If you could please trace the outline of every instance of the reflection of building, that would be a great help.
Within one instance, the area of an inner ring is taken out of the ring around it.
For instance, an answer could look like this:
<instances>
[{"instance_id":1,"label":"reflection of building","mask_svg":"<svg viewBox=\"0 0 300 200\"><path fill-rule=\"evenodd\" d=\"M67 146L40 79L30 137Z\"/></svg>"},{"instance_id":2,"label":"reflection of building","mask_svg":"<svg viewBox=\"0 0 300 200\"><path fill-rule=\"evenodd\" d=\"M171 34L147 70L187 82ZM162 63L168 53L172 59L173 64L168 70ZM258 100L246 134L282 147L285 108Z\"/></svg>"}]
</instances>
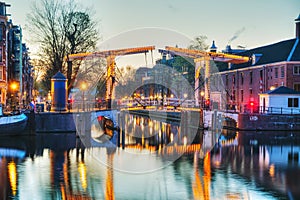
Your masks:
<instances>
[{"instance_id":1,"label":"reflection of building","mask_svg":"<svg viewBox=\"0 0 300 200\"><path fill-rule=\"evenodd\" d=\"M226 63L216 63L220 71L214 75L221 75L225 87L225 91L223 91L223 95L227 103L227 108L231 108L241 112L248 110L250 104L255 107L259 105L259 94L269 90L272 87L284 86L300 91L300 45L299 41L300 37L300 14L296 21L296 37L292 39L281 41L280 42L243 51L238 53L238 55L252 57L251 62L240 64L227 65Z\"/></svg>"}]
</instances>

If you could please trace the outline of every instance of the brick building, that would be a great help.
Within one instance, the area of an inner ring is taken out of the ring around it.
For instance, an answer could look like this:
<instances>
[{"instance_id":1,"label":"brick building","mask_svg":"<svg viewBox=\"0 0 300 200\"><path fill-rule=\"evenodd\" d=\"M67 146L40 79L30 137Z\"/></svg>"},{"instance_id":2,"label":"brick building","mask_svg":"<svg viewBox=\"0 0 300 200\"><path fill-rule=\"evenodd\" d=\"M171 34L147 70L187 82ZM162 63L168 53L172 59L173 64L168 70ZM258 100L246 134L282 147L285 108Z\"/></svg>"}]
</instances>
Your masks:
<instances>
[{"instance_id":1,"label":"brick building","mask_svg":"<svg viewBox=\"0 0 300 200\"><path fill-rule=\"evenodd\" d=\"M0 103L5 104L6 100L6 94L8 86L7 85L7 61L6 56L7 58L6 51L6 42L7 22L7 17L6 8L8 5L3 2L0 2Z\"/></svg>"},{"instance_id":2,"label":"brick building","mask_svg":"<svg viewBox=\"0 0 300 200\"><path fill-rule=\"evenodd\" d=\"M241 112L246 112L250 110L250 106L255 107L258 111L259 101L259 94L280 86L285 86L300 92L300 45L299 41L300 37L300 15L295 21L296 23L296 37L292 39L282 41L272 44L240 52L236 55L248 56L252 58L248 63L238 64L216 63L219 70L220 71L213 74L212 78L221 76L224 87L223 91L220 91L224 101L220 103L221 108L235 110Z\"/></svg>"}]
</instances>

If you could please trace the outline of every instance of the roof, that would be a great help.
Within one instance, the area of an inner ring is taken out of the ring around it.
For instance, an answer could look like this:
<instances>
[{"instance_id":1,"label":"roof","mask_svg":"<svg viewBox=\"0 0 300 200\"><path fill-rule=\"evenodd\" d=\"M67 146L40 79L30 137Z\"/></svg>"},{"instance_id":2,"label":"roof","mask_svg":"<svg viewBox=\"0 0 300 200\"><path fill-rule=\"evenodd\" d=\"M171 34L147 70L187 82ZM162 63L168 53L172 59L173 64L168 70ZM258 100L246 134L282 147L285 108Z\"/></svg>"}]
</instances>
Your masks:
<instances>
[{"instance_id":1,"label":"roof","mask_svg":"<svg viewBox=\"0 0 300 200\"><path fill-rule=\"evenodd\" d=\"M255 64L253 65L251 59L249 62L241 64L232 64L231 69L239 69L247 67L255 66L273 63L285 61L300 61L300 45L299 38L295 38L293 39L285 40L280 42L248 50L245 51L237 54L237 55L253 57L253 55L256 55L257 59ZM226 65L220 63L216 65L219 66L219 71L224 71L229 70L227 66L227 62Z\"/></svg>"},{"instance_id":2,"label":"roof","mask_svg":"<svg viewBox=\"0 0 300 200\"><path fill-rule=\"evenodd\" d=\"M293 94L296 95L294 94L300 95L300 92L297 91L290 88L284 86L280 86L280 87L275 88L277 89L267 91L262 94L289 94L289 95Z\"/></svg>"},{"instance_id":3,"label":"roof","mask_svg":"<svg viewBox=\"0 0 300 200\"><path fill-rule=\"evenodd\" d=\"M295 19L296 22L300 21L300 13L298 17L298 18Z\"/></svg>"},{"instance_id":4,"label":"roof","mask_svg":"<svg viewBox=\"0 0 300 200\"><path fill-rule=\"evenodd\" d=\"M61 80L66 80L66 78L59 70L52 78L52 79Z\"/></svg>"}]
</instances>

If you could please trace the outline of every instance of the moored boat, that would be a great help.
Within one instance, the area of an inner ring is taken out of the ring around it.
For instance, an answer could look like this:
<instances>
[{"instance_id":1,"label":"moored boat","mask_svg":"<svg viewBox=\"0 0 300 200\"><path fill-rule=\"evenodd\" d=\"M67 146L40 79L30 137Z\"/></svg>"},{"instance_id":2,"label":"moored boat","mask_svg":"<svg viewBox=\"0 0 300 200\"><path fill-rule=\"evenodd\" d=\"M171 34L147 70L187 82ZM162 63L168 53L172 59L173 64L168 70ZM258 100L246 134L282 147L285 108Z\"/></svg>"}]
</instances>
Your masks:
<instances>
[{"instance_id":1,"label":"moored boat","mask_svg":"<svg viewBox=\"0 0 300 200\"><path fill-rule=\"evenodd\" d=\"M14 134L21 133L25 128L26 127L28 118L27 117L24 113L13 114L9 115L4 115L2 111L2 106L0 106L0 135Z\"/></svg>"}]
</instances>

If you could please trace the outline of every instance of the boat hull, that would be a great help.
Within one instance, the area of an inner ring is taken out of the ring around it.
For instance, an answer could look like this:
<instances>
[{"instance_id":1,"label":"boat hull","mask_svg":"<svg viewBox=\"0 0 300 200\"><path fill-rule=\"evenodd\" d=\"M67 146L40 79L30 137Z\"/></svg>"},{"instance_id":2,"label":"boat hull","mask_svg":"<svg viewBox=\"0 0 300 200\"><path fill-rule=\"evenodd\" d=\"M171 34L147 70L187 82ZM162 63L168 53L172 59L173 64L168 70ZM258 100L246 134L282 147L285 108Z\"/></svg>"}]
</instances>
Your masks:
<instances>
[{"instance_id":1,"label":"boat hull","mask_svg":"<svg viewBox=\"0 0 300 200\"><path fill-rule=\"evenodd\" d=\"M19 114L21 115L6 116L2 116L0 120L0 135L11 135L24 133L24 131L26 127L28 118L27 117L25 114Z\"/></svg>"}]
</instances>

